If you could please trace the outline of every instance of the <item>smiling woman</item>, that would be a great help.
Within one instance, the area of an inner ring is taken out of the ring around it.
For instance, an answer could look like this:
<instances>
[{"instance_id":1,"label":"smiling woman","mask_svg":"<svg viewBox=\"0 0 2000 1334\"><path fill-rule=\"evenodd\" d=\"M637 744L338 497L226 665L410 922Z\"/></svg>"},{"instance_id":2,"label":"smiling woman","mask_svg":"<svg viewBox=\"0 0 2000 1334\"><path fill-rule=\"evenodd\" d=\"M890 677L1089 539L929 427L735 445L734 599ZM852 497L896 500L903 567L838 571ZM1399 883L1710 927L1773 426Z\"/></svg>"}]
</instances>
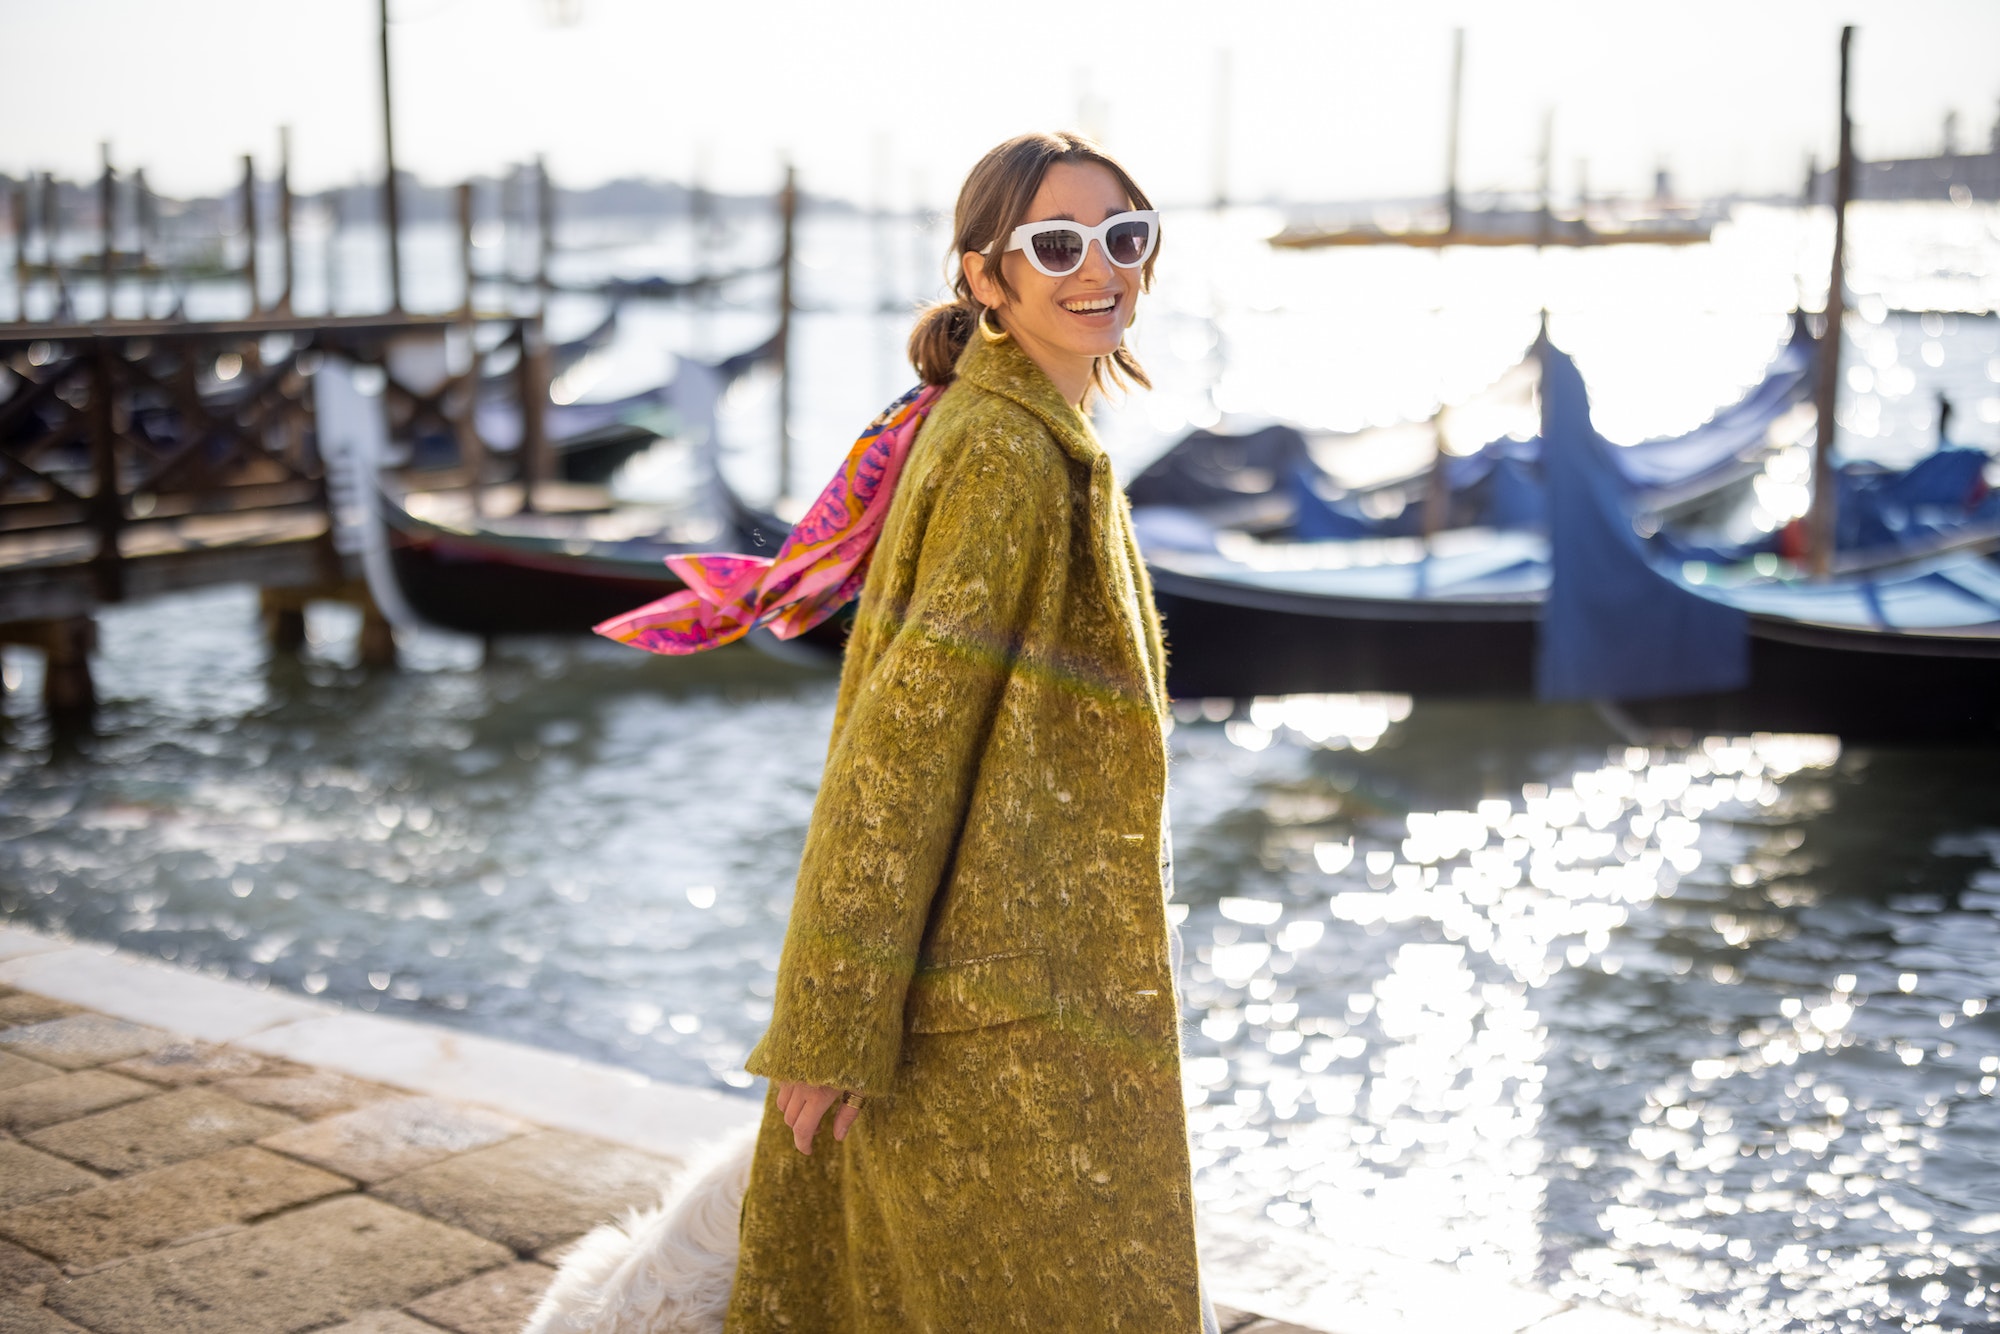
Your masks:
<instances>
[{"instance_id":1,"label":"smiling woman","mask_svg":"<svg viewBox=\"0 0 2000 1334\"><path fill-rule=\"evenodd\" d=\"M1166 912L1164 648L1125 502L1081 405L1113 377L1145 382L1122 340L1157 253L1158 219L1124 169L1077 135L1028 135L999 146L970 173L956 213L957 299L925 311L911 340L912 361L940 394L909 451L871 563L846 653L830 751L800 868L769 1029L745 1067L773 1081L741 1214L740 1254L728 1330L856 1331L1213 1330L1198 1283L1173 960Z\"/></svg>"},{"instance_id":2,"label":"smiling woman","mask_svg":"<svg viewBox=\"0 0 2000 1334\"><path fill-rule=\"evenodd\" d=\"M1123 380L1150 387L1150 381L1123 339L1136 314L1137 297L1151 285L1159 238L1158 214L1125 169L1086 138L1067 134L1037 134L1018 137L992 150L970 173L957 205L954 230L954 299L934 305L921 315L910 341L910 358L927 384L949 384L975 329L989 340L1009 334L1069 403L1081 407L1089 390Z\"/></svg>"}]
</instances>

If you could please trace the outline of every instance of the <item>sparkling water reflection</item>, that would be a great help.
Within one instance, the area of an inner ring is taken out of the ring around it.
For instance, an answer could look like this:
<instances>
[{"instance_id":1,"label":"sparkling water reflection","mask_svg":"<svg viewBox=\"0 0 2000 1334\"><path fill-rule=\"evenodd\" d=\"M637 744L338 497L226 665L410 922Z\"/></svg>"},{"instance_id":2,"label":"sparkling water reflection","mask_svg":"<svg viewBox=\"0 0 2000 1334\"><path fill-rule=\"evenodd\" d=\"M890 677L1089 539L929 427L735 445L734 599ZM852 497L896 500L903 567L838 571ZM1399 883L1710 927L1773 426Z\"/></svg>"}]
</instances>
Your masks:
<instances>
[{"instance_id":1,"label":"sparkling water reflection","mask_svg":"<svg viewBox=\"0 0 2000 1334\"><path fill-rule=\"evenodd\" d=\"M1993 1319L2000 1199L1992 963L2000 943L2000 783L1987 756L1845 753L1823 738L1709 738L1675 749L1630 748L1588 712L1453 705L1368 696L1185 702L1172 741L1190 1101L1203 1209L1273 1221L1329 1245L1387 1249L1725 1331L1978 1326ZM422 637L402 674L369 678L352 669L352 621L315 611L306 662L270 661L256 640L254 594L233 588L116 610L103 619L104 736L80 755L48 759L31 709L36 663L8 656L10 747L0 752L0 914L247 980L573 1050L675 1079L746 1088L740 1060L767 1020L780 935L831 711L832 682L741 653L673 663L593 645L509 645L483 666L473 645Z\"/></svg>"}]
</instances>

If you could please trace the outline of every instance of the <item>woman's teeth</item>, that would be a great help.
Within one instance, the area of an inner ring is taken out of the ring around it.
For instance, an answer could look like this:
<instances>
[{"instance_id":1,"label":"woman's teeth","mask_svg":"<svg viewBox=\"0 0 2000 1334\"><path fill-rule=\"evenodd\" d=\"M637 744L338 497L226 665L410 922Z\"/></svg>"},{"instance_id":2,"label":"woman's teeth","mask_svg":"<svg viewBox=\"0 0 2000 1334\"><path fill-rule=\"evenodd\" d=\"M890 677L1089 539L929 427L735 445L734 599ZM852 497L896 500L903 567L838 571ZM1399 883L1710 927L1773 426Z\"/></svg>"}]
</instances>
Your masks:
<instances>
[{"instance_id":1,"label":"woman's teeth","mask_svg":"<svg viewBox=\"0 0 2000 1334\"><path fill-rule=\"evenodd\" d=\"M1115 308L1118 300L1114 295L1097 298L1082 299L1061 303L1066 310L1081 314L1106 312Z\"/></svg>"}]
</instances>

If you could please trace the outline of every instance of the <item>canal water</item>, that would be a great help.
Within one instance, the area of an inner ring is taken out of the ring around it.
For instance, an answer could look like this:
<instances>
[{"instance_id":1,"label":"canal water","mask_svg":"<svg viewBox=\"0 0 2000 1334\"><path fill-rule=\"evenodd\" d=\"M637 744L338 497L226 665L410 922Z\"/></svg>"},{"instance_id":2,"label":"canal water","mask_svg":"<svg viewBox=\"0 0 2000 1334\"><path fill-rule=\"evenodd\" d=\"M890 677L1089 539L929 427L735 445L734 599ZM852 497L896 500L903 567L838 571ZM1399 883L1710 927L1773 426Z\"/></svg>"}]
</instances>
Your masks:
<instances>
[{"instance_id":1,"label":"canal water","mask_svg":"<svg viewBox=\"0 0 2000 1334\"><path fill-rule=\"evenodd\" d=\"M1992 754L1845 750L1834 738L1693 737L1675 748L1638 747L1592 711L1375 697L1181 702L1171 745L1190 1106L1202 1209L1283 1227L1322 1246L1384 1249L1721 1331L1987 1329L2000 1322L2000 939L2000 769ZM101 735L77 751L53 752L35 709L39 661L9 648L0 783L0 919L116 945L221 976L575 1052L677 1081L755 1093L740 1064L768 1018L782 928L832 715L832 678L737 650L676 662L601 644L408 638L401 673L358 671L352 613L315 607L303 658L272 658L258 635L255 590L227 588L106 610L101 622ZM1829 228L1789 210L1742 207L1710 246L1677 251L1279 254L1262 245L1269 211L1170 214L1159 288L1133 335L1159 386L1100 424L1125 476L1189 427L1287 419L1330 431L1428 414L1492 380L1532 339L1541 308L1590 381L1599 426L1620 441L1688 428L1759 376L1795 302L1820 304ZM1940 392L1960 442L2000 448L2000 321L1971 314L2000 304L2000 211L1868 205L1852 218L1854 311L1839 427L1844 454L1906 464L1935 443ZM937 226L826 213L803 229L794 491L813 487L908 374L898 355L910 301L935 291ZM618 339L559 386L577 399L612 398L670 377L676 354L726 355L769 333L768 280L752 277L710 308L627 307ZM694 253L688 231L606 228L565 237L564 278L682 271ZM724 465L748 495L773 491L773 386L751 377L724 401ZM300 306L317 309L316 274L338 281L343 309L374 309L375 241L357 230L331 251L306 227ZM417 228L409 249L414 304L454 305L452 238ZM767 256L772 236L754 226L708 255L721 269ZM221 286L186 294L194 314L232 315L241 295ZM557 336L593 325L598 308L559 300Z\"/></svg>"},{"instance_id":2,"label":"canal water","mask_svg":"<svg viewBox=\"0 0 2000 1334\"><path fill-rule=\"evenodd\" d=\"M2000 1027L1993 962L2000 954L2000 776L1990 754L1844 750L1829 737L1700 738L1672 749L1634 748L1590 710L1338 697L1183 702L1171 742L1191 1111L1201 1207L1344 1243L1388 1249L1722 1330L1980 1328L2000 1306ZM681 662L596 644L504 643L485 660L470 641L418 635L399 674L359 673L352 617L316 609L304 659L272 658L259 642L254 592L233 587L110 610L102 620L103 735L76 753L51 753L33 709L36 661L9 653L7 745L0 753L0 919L106 942L212 974L580 1053L675 1081L752 1091L740 1062L766 1021L793 875L830 726L834 681L742 650Z\"/></svg>"}]
</instances>

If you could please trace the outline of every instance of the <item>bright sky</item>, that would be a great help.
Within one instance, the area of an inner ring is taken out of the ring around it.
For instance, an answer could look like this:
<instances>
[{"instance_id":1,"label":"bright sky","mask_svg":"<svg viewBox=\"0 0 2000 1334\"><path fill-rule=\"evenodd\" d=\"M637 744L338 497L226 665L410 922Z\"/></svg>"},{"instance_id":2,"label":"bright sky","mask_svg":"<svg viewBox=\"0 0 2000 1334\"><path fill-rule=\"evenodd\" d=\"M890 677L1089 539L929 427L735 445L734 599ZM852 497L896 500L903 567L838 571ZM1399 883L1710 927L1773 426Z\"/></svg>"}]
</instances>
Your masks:
<instances>
[{"instance_id":1,"label":"bright sky","mask_svg":"<svg viewBox=\"0 0 2000 1334\"><path fill-rule=\"evenodd\" d=\"M769 189L787 152L812 191L942 204L982 150L1020 129L1074 125L1098 131L1161 202L1205 201L1215 186L1218 71L1229 54L1229 185L1237 197L1317 200L1435 192L1441 185L1451 26L1467 28L1463 186L1533 188L1544 113L1553 111L1556 191L1572 191L1583 160L1593 191L1649 189L1655 165L1668 164L1682 193L1796 189L1807 153L1832 154L1838 26L1858 23L1854 84L1858 142L1872 156L1935 151L1947 111L1959 112L1961 143L1983 147L2000 107L2000 3L1995 0L1681 0L1648 6L1590 0L1231 0L1035 0L1016 4L813 0L392 0L399 159L425 178L446 181L545 152L558 179L578 185L630 174L684 179L702 162L711 185L740 193ZM375 0L0 0L0 170L93 174L101 139L168 193L214 190L234 180L244 151L271 162L279 124L292 126L295 182L308 189L379 172Z\"/></svg>"}]
</instances>

